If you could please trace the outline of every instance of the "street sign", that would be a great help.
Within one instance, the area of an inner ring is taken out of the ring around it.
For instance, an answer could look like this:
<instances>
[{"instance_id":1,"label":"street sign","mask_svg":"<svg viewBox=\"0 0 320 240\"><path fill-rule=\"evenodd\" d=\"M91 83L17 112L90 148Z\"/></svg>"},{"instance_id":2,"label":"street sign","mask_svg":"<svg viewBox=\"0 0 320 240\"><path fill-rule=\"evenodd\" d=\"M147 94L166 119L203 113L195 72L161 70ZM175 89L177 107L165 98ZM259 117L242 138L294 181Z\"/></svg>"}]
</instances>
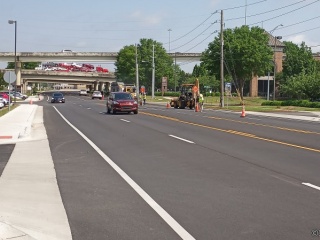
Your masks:
<instances>
[{"instance_id":1,"label":"street sign","mask_svg":"<svg viewBox=\"0 0 320 240\"><path fill-rule=\"evenodd\" d=\"M231 83L225 83L225 92L227 96L231 96Z\"/></svg>"},{"instance_id":2,"label":"street sign","mask_svg":"<svg viewBox=\"0 0 320 240\"><path fill-rule=\"evenodd\" d=\"M6 71L3 77L6 82L8 83L12 83L16 81L16 75L14 71Z\"/></svg>"}]
</instances>

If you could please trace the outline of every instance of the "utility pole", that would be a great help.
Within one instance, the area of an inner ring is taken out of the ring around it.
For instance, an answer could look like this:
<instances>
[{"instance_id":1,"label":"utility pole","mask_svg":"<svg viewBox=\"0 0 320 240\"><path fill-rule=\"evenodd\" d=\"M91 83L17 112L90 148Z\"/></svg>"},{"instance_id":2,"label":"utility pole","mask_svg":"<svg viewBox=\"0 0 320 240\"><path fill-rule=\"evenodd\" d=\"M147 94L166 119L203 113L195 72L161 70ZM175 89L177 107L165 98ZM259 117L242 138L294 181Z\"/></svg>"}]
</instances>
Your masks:
<instances>
[{"instance_id":1,"label":"utility pole","mask_svg":"<svg viewBox=\"0 0 320 240\"><path fill-rule=\"evenodd\" d=\"M154 53L154 43L153 45L152 60L152 99L154 99L154 95L155 81L155 63L154 58L155 60Z\"/></svg>"},{"instance_id":2,"label":"utility pole","mask_svg":"<svg viewBox=\"0 0 320 240\"><path fill-rule=\"evenodd\" d=\"M221 57L220 66L220 78L221 76L220 85L220 107L223 108L224 108L224 53L224 46L223 29L223 24L224 26L223 19L223 10L221 10L221 22L220 39L221 48L220 53Z\"/></svg>"},{"instance_id":3,"label":"utility pole","mask_svg":"<svg viewBox=\"0 0 320 240\"><path fill-rule=\"evenodd\" d=\"M137 102L139 105L139 71L138 66L139 68L138 61L138 57L137 44L135 45L136 47L135 51L135 55L136 71L136 94Z\"/></svg>"}]
</instances>

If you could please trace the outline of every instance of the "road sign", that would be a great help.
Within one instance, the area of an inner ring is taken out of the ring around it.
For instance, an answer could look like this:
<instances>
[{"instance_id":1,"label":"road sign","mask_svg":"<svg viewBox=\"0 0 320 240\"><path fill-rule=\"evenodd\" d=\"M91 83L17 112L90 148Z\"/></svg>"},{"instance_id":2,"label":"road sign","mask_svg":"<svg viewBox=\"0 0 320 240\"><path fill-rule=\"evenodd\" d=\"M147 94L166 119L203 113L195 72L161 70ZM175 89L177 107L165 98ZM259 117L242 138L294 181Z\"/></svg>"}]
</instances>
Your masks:
<instances>
[{"instance_id":1,"label":"road sign","mask_svg":"<svg viewBox=\"0 0 320 240\"><path fill-rule=\"evenodd\" d=\"M198 91L198 87L197 86L193 86L192 89L193 92L197 92Z\"/></svg>"},{"instance_id":2,"label":"road sign","mask_svg":"<svg viewBox=\"0 0 320 240\"><path fill-rule=\"evenodd\" d=\"M16 81L16 75L14 71L6 71L4 75L4 79L7 83L11 83Z\"/></svg>"},{"instance_id":3,"label":"road sign","mask_svg":"<svg viewBox=\"0 0 320 240\"><path fill-rule=\"evenodd\" d=\"M231 83L225 83L225 92L227 96L231 96Z\"/></svg>"}]
</instances>

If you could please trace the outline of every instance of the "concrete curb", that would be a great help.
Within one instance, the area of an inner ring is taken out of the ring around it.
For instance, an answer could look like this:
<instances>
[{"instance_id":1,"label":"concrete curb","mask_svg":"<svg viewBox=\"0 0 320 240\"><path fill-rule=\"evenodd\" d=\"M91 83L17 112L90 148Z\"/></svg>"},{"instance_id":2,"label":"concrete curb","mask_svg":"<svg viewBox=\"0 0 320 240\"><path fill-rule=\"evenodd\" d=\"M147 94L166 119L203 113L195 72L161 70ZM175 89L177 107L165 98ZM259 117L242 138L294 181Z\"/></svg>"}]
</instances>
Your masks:
<instances>
[{"instance_id":1,"label":"concrete curb","mask_svg":"<svg viewBox=\"0 0 320 240\"><path fill-rule=\"evenodd\" d=\"M3 223L5 222L0 222L0 233L6 233L4 234L7 236L4 236L1 234L0 239L1 240L17 239L18 240L36 240L25 233L26 232L21 231L14 227L9 224Z\"/></svg>"}]
</instances>

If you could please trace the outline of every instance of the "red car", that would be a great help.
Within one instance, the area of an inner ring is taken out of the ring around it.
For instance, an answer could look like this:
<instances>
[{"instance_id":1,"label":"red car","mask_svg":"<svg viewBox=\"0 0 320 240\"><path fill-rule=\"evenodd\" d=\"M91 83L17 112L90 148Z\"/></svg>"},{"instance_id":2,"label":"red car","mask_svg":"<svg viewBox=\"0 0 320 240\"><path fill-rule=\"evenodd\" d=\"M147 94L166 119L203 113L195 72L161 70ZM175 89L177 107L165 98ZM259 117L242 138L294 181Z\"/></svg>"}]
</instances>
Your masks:
<instances>
[{"instance_id":1,"label":"red car","mask_svg":"<svg viewBox=\"0 0 320 240\"><path fill-rule=\"evenodd\" d=\"M137 101L133 98L131 94L126 92L111 92L108 97L106 103L107 113L111 113L114 114L118 112L125 112L129 113L133 112L134 114L138 114L138 105Z\"/></svg>"},{"instance_id":2,"label":"red car","mask_svg":"<svg viewBox=\"0 0 320 240\"><path fill-rule=\"evenodd\" d=\"M6 105L7 104L9 103L9 95L5 93L1 92L0 93L0 99L1 97L4 101Z\"/></svg>"}]
</instances>

